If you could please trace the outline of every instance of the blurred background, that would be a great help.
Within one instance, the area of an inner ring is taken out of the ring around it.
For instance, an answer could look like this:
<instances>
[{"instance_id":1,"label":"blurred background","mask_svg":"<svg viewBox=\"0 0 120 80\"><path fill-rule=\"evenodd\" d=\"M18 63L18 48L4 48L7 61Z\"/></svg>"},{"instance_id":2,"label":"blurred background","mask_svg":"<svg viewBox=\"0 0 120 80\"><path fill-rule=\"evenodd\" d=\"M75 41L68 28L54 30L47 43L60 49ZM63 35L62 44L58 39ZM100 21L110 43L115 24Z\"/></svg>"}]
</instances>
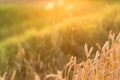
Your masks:
<instances>
[{"instance_id":1,"label":"blurred background","mask_svg":"<svg viewBox=\"0 0 120 80\"><path fill-rule=\"evenodd\" d=\"M85 61L86 59L84 48L85 43L86 43L90 46L89 47L93 46L94 48L93 55L92 53L91 58L93 58L95 53L104 43L108 38L109 32L112 31L118 34L120 30L120 0L0 0L0 75L3 75L6 71L7 73L7 80L10 79L10 75L11 77L13 71L15 70L17 71L16 75L15 80L33 80L34 78L34 74L38 74L41 80L48 74L51 73L57 73L58 70L60 70L64 69L65 64L67 63L71 55L72 56L76 56L78 61L78 62ZM99 43L99 48L97 48L97 47Z\"/></svg>"}]
</instances>

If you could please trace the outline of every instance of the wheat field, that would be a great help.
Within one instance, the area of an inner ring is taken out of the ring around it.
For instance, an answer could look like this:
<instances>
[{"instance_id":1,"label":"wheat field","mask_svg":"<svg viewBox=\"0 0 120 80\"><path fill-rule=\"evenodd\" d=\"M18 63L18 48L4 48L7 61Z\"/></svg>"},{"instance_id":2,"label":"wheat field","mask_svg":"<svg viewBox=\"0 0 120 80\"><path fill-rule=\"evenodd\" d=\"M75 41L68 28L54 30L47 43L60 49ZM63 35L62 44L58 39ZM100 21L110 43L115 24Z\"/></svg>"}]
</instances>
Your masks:
<instances>
[{"instance_id":1,"label":"wheat field","mask_svg":"<svg viewBox=\"0 0 120 80\"><path fill-rule=\"evenodd\" d=\"M6 2L7 0L0 0L0 76L0 80L119 80L119 68L120 70L119 62L120 54L119 56L120 48L120 34L118 34L120 31L120 4L118 0L89 0L91 1L85 0L86 1L78 0L64 0L61 4L61 2L56 3L57 0L50 0L54 2L39 0L44 2L38 3L37 2L29 4L28 0L26 0L22 5L22 1L18 0L10 0L7 5ZM109 39L107 38L109 34ZM59 0L57 1L63 1Z\"/></svg>"},{"instance_id":2,"label":"wheat field","mask_svg":"<svg viewBox=\"0 0 120 80\"><path fill-rule=\"evenodd\" d=\"M103 47L101 47L98 43L97 45L99 49L96 53L95 57L92 59L89 58L89 57L92 53L93 48L92 46L89 50L88 47L88 46L89 45L85 44L85 47L84 47L87 59L87 60L80 63L77 63L76 61L76 57L71 56L70 60L65 67L66 68L62 71L58 71L58 74L51 74L46 76L44 80L48 80L50 78L57 80L120 80L120 53L119 55L120 51L120 33L116 38L114 33L110 33L109 38L108 42L107 40Z\"/></svg>"},{"instance_id":3,"label":"wheat field","mask_svg":"<svg viewBox=\"0 0 120 80\"><path fill-rule=\"evenodd\" d=\"M85 52L87 59L86 61L82 61L81 63L77 63L76 58L77 57L72 56L69 61L66 65L64 69L65 70L60 71L59 70L57 74L51 74L45 75L47 76L43 79L46 80L120 80L120 53L119 55L120 51L120 33L116 36L115 37L115 33L110 32L109 36L109 40L107 41L106 42L102 48L97 42L96 44L98 48L98 49L95 54L95 57L91 59L90 56L92 54L93 48L92 46L89 50L87 43L86 45L85 43L84 50L85 48ZM38 76L37 72L32 72L34 77L34 79L32 80L41 80L39 74ZM16 56L17 58L17 56L22 57L20 56L24 55L23 48L19 48L19 50L20 50ZM6 79L7 75L7 72L5 72L0 78L0 80L8 80ZM14 79L16 76L16 70L14 70L11 76L10 80L14 80ZM28 69L30 66L28 67L27 65Z\"/></svg>"}]
</instances>

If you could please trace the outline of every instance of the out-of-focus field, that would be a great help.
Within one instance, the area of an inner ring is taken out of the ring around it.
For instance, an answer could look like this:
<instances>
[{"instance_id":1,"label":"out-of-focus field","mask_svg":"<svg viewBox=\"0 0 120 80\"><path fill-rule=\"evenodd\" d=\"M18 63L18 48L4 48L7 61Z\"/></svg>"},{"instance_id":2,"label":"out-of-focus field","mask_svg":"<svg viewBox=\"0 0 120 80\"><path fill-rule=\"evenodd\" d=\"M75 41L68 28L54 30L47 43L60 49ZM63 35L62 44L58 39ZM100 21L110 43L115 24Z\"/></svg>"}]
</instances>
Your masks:
<instances>
[{"instance_id":1,"label":"out-of-focus field","mask_svg":"<svg viewBox=\"0 0 120 80\"><path fill-rule=\"evenodd\" d=\"M0 5L0 72L1 76L6 70L8 72L8 76L7 78L8 80L10 75L11 77L11 73L14 69L17 71L16 80L33 80L34 76L34 72L36 72L40 77L42 79L49 73L56 73L58 69L62 69L65 64L68 60L68 59L71 55L76 56L79 58L78 62L85 60L86 60L86 57L84 53L84 44L87 43L91 46L94 46L96 51L96 43L100 43L101 47L108 38L109 31L111 30L117 34L119 33L120 29L120 9L119 2L97 2L93 1L89 2L83 1L85 2L76 2L78 1L69 3L66 2L64 5L58 4L60 5L54 5L54 8L52 3L41 5L37 4L33 6L34 5L22 5L8 4L4 4ZM92 58L94 57L94 53L91 57Z\"/></svg>"}]
</instances>

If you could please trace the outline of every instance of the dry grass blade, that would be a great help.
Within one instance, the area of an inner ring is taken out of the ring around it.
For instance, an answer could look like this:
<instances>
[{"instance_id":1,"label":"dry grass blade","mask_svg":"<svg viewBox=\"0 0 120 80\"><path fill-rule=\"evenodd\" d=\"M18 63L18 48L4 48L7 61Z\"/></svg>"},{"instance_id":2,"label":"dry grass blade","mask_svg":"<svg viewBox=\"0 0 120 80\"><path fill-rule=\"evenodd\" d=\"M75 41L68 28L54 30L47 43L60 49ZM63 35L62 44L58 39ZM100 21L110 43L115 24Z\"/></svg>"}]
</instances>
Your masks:
<instances>
[{"instance_id":1,"label":"dry grass blade","mask_svg":"<svg viewBox=\"0 0 120 80\"><path fill-rule=\"evenodd\" d=\"M93 50L93 47L91 47L88 54L90 55L88 56L90 56Z\"/></svg>"},{"instance_id":2,"label":"dry grass blade","mask_svg":"<svg viewBox=\"0 0 120 80\"><path fill-rule=\"evenodd\" d=\"M89 53L88 46L86 43L84 47L85 52L87 59L89 57Z\"/></svg>"},{"instance_id":3,"label":"dry grass blade","mask_svg":"<svg viewBox=\"0 0 120 80\"><path fill-rule=\"evenodd\" d=\"M7 72L6 71L3 75L3 78L6 79Z\"/></svg>"},{"instance_id":4,"label":"dry grass blade","mask_svg":"<svg viewBox=\"0 0 120 80\"><path fill-rule=\"evenodd\" d=\"M115 38L115 33L111 33L113 32L111 30L109 34L109 39L112 40L112 44L114 42Z\"/></svg>"},{"instance_id":5,"label":"dry grass blade","mask_svg":"<svg viewBox=\"0 0 120 80\"><path fill-rule=\"evenodd\" d=\"M15 79L16 71L14 70L10 80L14 80Z\"/></svg>"},{"instance_id":6,"label":"dry grass blade","mask_svg":"<svg viewBox=\"0 0 120 80\"><path fill-rule=\"evenodd\" d=\"M99 51L103 50L102 49L100 45L101 44L96 43L97 48L98 46Z\"/></svg>"},{"instance_id":7,"label":"dry grass blade","mask_svg":"<svg viewBox=\"0 0 120 80\"><path fill-rule=\"evenodd\" d=\"M88 46L89 45L85 44L84 48L87 59L89 58L93 50L93 47L91 47L89 51Z\"/></svg>"},{"instance_id":8,"label":"dry grass blade","mask_svg":"<svg viewBox=\"0 0 120 80\"><path fill-rule=\"evenodd\" d=\"M59 77L59 75L51 74L48 75L43 79L46 80L50 78L55 78Z\"/></svg>"},{"instance_id":9,"label":"dry grass blade","mask_svg":"<svg viewBox=\"0 0 120 80\"><path fill-rule=\"evenodd\" d=\"M0 80L6 80L2 77L0 77Z\"/></svg>"},{"instance_id":10,"label":"dry grass blade","mask_svg":"<svg viewBox=\"0 0 120 80\"><path fill-rule=\"evenodd\" d=\"M40 77L39 76L36 72L34 73L35 77L34 75L35 79L36 80L40 80Z\"/></svg>"},{"instance_id":11,"label":"dry grass blade","mask_svg":"<svg viewBox=\"0 0 120 80\"><path fill-rule=\"evenodd\" d=\"M102 50L103 51L104 51L109 48L109 41L106 41L106 42L103 47Z\"/></svg>"}]
</instances>

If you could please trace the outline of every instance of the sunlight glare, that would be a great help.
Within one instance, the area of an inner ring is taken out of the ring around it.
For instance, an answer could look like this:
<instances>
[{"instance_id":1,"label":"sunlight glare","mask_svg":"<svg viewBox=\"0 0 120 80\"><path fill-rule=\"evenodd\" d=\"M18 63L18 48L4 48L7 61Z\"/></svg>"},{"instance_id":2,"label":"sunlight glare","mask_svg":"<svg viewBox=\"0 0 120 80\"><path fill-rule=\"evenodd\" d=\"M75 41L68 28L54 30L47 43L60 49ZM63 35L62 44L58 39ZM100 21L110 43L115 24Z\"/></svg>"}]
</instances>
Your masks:
<instances>
[{"instance_id":1,"label":"sunlight glare","mask_svg":"<svg viewBox=\"0 0 120 80\"><path fill-rule=\"evenodd\" d=\"M54 8L55 7L55 3L53 2L48 2L45 8L47 9L45 10L50 10Z\"/></svg>"}]
</instances>

